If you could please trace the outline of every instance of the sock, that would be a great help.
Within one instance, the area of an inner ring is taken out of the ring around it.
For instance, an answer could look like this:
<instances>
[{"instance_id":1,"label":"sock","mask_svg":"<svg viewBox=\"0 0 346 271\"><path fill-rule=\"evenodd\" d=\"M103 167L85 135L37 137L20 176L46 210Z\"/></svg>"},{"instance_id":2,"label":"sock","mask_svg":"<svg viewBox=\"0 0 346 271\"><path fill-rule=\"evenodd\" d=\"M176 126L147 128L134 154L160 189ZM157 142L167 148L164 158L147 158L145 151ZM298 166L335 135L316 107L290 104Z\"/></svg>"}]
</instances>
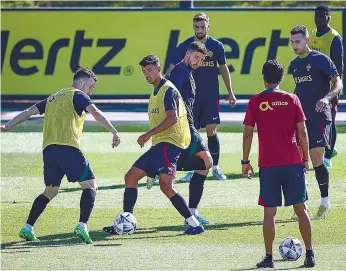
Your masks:
<instances>
[{"instance_id":1,"label":"sock","mask_svg":"<svg viewBox=\"0 0 346 271\"><path fill-rule=\"evenodd\" d=\"M196 216L190 216L190 217L186 219L186 221L190 226L195 227L199 226L199 222L198 221L195 217Z\"/></svg>"},{"instance_id":2,"label":"sock","mask_svg":"<svg viewBox=\"0 0 346 271\"><path fill-rule=\"evenodd\" d=\"M320 205L322 205L326 207L330 207L330 203L328 197L323 197L325 198L321 198Z\"/></svg>"},{"instance_id":3,"label":"sock","mask_svg":"<svg viewBox=\"0 0 346 271\"><path fill-rule=\"evenodd\" d=\"M306 256L314 256L314 254L313 250L306 250Z\"/></svg>"},{"instance_id":4,"label":"sock","mask_svg":"<svg viewBox=\"0 0 346 271\"><path fill-rule=\"evenodd\" d=\"M216 133L214 136L208 136L208 147L210 151L213 161L213 165L218 165L219 160L220 146L218 136Z\"/></svg>"},{"instance_id":5,"label":"sock","mask_svg":"<svg viewBox=\"0 0 346 271\"><path fill-rule=\"evenodd\" d=\"M328 197L329 181L329 174L328 170L323 163L319 166L314 168L315 170L315 175L319 186L321 197L322 198Z\"/></svg>"},{"instance_id":6,"label":"sock","mask_svg":"<svg viewBox=\"0 0 346 271\"><path fill-rule=\"evenodd\" d=\"M329 163L331 163L331 158L326 158L325 156L324 160Z\"/></svg>"},{"instance_id":7,"label":"sock","mask_svg":"<svg viewBox=\"0 0 346 271\"><path fill-rule=\"evenodd\" d=\"M170 202L171 201L173 205L182 216L186 219L192 216L192 214L188 207L186 202L182 196L178 193L175 194L175 195L170 198Z\"/></svg>"},{"instance_id":8,"label":"sock","mask_svg":"<svg viewBox=\"0 0 346 271\"><path fill-rule=\"evenodd\" d=\"M83 189L83 190L80 202L80 217L79 222L87 223L89 219L94 206L96 191L92 189Z\"/></svg>"},{"instance_id":9,"label":"sock","mask_svg":"<svg viewBox=\"0 0 346 271\"><path fill-rule=\"evenodd\" d=\"M219 165L213 165L212 168L212 170L219 170Z\"/></svg>"},{"instance_id":10,"label":"sock","mask_svg":"<svg viewBox=\"0 0 346 271\"><path fill-rule=\"evenodd\" d=\"M123 203L123 208L124 212L128 212L133 213L134 206L137 200L138 190L137 188L125 188Z\"/></svg>"},{"instance_id":11,"label":"sock","mask_svg":"<svg viewBox=\"0 0 346 271\"><path fill-rule=\"evenodd\" d=\"M272 254L266 254L266 259L271 260L272 260L273 256L272 258Z\"/></svg>"},{"instance_id":12,"label":"sock","mask_svg":"<svg viewBox=\"0 0 346 271\"><path fill-rule=\"evenodd\" d=\"M78 224L85 229L87 229L87 224L82 222L79 222Z\"/></svg>"},{"instance_id":13,"label":"sock","mask_svg":"<svg viewBox=\"0 0 346 271\"><path fill-rule=\"evenodd\" d=\"M33 231L33 226L26 223L24 226L24 228L30 231Z\"/></svg>"},{"instance_id":14,"label":"sock","mask_svg":"<svg viewBox=\"0 0 346 271\"><path fill-rule=\"evenodd\" d=\"M190 208L190 210L193 215L194 217L195 215L195 217L199 215L198 210L197 208Z\"/></svg>"},{"instance_id":15,"label":"sock","mask_svg":"<svg viewBox=\"0 0 346 271\"><path fill-rule=\"evenodd\" d=\"M195 172L194 175L193 175L189 185L189 208L195 208L197 209L199 203L202 197L203 192L204 188L204 183L207 176L199 174Z\"/></svg>"},{"instance_id":16,"label":"sock","mask_svg":"<svg viewBox=\"0 0 346 271\"><path fill-rule=\"evenodd\" d=\"M26 223L32 226L34 226L35 223L38 218L44 210L49 202L50 201L47 197L42 194L40 194L34 201Z\"/></svg>"},{"instance_id":17,"label":"sock","mask_svg":"<svg viewBox=\"0 0 346 271\"><path fill-rule=\"evenodd\" d=\"M202 158L195 156L188 156L190 157L182 158L178 159L177 166L177 171L184 171L201 170L205 170L206 168L204 160Z\"/></svg>"}]
</instances>

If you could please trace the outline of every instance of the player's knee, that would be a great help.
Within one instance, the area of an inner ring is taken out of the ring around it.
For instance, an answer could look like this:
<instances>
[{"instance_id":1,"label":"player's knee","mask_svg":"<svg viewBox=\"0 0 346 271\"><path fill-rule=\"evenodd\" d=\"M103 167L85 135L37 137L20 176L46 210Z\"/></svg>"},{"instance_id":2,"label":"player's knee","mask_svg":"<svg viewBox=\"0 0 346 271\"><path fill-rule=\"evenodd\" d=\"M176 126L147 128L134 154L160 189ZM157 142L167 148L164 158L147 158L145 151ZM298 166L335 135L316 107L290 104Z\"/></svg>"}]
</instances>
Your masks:
<instances>
[{"instance_id":1,"label":"player's knee","mask_svg":"<svg viewBox=\"0 0 346 271\"><path fill-rule=\"evenodd\" d=\"M264 218L266 219L270 219L276 216L277 208L275 207L265 207L264 210Z\"/></svg>"},{"instance_id":2,"label":"player's knee","mask_svg":"<svg viewBox=\"0 0 346 271\"><path fill-rule=\"evenodd\" d=\"M50 200L51 200L57 195L59 191L59 187L57 186L46 186L46 187L43 193L42 194Z\"/></svg>"},{"instance_id":3,"label":"player's knee","mask_svg":"<svg viewBox=\"0 0 346 271\"><path fill-rule=\"evenodd\" d=\"M169 197L169 196L173 190L173 184L168 182L160 182L160 188L163 193L167 196Z\"/></svg>"},{"instance_id":4,"label":"player's knee","mask_svg":"<svg viewBox=\"0 0 346 271\"><path fill-rule=\"evenodd\" d=\"M97 184L95 179L90 179L92 180L87 180L79 183L83 190L84 189L91 189L95 191L96 193L97 188Z\"/></svg>"},{"instance_id":5,"label":"player's knee","mask_svg":"<svg viewBox=\"0 0 346 271\"><path fill-rule=\"evenodd\" d=\"M322 147L318 147L320 148L314 148L309 151L311 161L314 167L316 167L322 164L323 163L324 153L324 148Z\"/></svg>"},{"instance_id":6,"label":"player's knee","mask_svg":"<svg viewBox=\"0 0 346 271\"><path fill-rule=\"evenodd\" d=\"M217 131L216 130L216 125L207 125L206 130L207 136L210 137L216 135Z\"/></svg>"}]
</instances>

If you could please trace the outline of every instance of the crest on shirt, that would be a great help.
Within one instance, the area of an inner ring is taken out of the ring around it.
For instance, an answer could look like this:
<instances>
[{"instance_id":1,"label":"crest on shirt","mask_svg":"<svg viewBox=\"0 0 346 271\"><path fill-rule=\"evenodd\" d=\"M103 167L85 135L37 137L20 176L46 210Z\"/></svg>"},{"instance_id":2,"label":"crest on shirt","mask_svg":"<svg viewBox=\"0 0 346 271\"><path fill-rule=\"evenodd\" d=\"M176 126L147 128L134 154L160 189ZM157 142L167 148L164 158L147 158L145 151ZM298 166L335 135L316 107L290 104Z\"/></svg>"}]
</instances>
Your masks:
<instances>
[{"instance_id":1,"label":"crest on shirt","mask_svg":"<svg viewBox=\"0 0 346 271\"><path fill-rule=\"evenodd\" d=\"M306 71L307 69L308 73L311 69L311 65L309 63L306 67Z\"/></svg>"}]
</instances>

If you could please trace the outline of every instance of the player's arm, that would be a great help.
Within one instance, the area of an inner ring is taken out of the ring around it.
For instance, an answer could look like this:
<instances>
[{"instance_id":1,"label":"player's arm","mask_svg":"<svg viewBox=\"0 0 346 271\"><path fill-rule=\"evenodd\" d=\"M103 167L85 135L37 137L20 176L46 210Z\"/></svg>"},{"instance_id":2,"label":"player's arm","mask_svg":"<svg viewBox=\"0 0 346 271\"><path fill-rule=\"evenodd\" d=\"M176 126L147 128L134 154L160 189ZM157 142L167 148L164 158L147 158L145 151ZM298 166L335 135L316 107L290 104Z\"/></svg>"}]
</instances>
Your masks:
<instances>
[{"instance_id":1,"label":"player's arm","mask_svg":"<svg viewBox=\"0 0 346 271\"><path fill-rule=\"evenodd\" d=\"M172 62L166 72L165 75L166 79L168 77L170 77L170 75L175 66L173 63L177 63L181 61L183 59L186 52L186 49L184 52L184 45L182 42L181 45L180 43L176 49L175 48L174 54L171 60L172 60Z\"/></svg>"},{"instance_id":2,"label":"player's arm","mask_svg":"<svg viewBox=\"0 0 346 271\"><path fill-rule=\"evenodd\" d=\"M344 55L343 42L342 38L339 36L335 36L332 42L330 55L331 53L331 58L340 76L340 78L343 73L343 70L344 66L343 59Z\"/></svg>"},{"instance_id":3,"label":"player's arm","mask_svg":"<svg viewBox=\"0 0 346 271\"><path fill-rule=\"evenodd\" d=\"M40 102L23 111L16 116L5 124L1 126L1 132L5 132L9 131L16 126L29 118L34 115L43 114L45 109L46 100L44 100ZM43 111L43 112L41 111L42 109ZM40 108L41 110L38 109Z\"/></svg>"},{"instance_id":4,"label":"player's arm","mask_svg":"<svg viewBox=\"0 0 346 271\"><path fill-rule=\"evenodd\" d=\"M298 122L296 125L296 130L298 135L299 141L300 146L302 150L302 161L305 167L305 168L309 169L308 163L309 159L309 145L307 131L305 123L305 121L301 121L303 122Z\"/></svg>"},{"instance_id":5,"label":"player's arm","mask_svg":"<svg viewBox=\"0 0 346 271\"><path fill-rule=\"evenodd\" d=\"M86 107L86 111L87 111L93 116L95 120L108 130L110 132L113 134L113 141L112 146L113 148L118 146L120 143L120 137L118 132L114 127L107 117L106 117L102 111L97 108L94 104L91 104Z\"/></svg>"},{"instance_id":6,"label":"player's arm","mask_svg":"<svg viewBox=\"0 0 346 271\"><path fill-rule=\"evenodd\" d=\"M166 130L172 126L177 122L178 116L178 93L176 89L169 88L166 92L164 100L166 117L159 125L151 129L151 130L144 134L139 137L137 141L140 146L143 147L146 142L149 141L152 136L162 132Z\"/></svg>"},{"instance_id":7,"label":"player's arm","mask_svg":"<svg viewBox=\"0 0 346 271\"><path fill-rule=\"evenodd\" d=\"M250 99L247 107L245 116L243 124L246 126L244 126L243 135L243 150L242 169L242 173L244 177L250 179L251 177L254 173L253 169L250 163L249 156L251 148L255 123L256 123L255 112L253 108L253 99Z\"/></svg>"},{"instance_id":8,"label":"player's arm","mask_svg":"<svg viewBox=\"0 0 346 271\"><path fill-rule=\"evenodd\" d=\"M174 64L170 64L170 65L166 72L165 77L170 77L171 73L175 66Z\"/></svg>"}]
</instances>

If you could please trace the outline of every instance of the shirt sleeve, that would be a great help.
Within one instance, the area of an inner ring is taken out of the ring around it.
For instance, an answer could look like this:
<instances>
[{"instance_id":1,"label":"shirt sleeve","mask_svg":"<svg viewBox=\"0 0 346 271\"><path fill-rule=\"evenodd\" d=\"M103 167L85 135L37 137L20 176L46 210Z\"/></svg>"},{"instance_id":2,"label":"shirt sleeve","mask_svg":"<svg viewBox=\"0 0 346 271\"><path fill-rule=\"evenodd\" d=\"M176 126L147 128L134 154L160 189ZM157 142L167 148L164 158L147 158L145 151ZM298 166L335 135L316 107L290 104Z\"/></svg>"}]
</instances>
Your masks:
<instances>
[{"instance_id":1,"label":"shirt sleeve","mask_svg":"<svg viewBox=\"0 0 346 271\"><path fill-rule=\"evenodd\" d=\"M343 43L343 41L341 37L339 36L335 36L332 42L331 47L331 55L332 61L335 58L342 57L344 56Z\"/></svg>"},{"instance_id":2,"label":"shirt sleeve","mask_svg":"<svg viewBox=\"0 0 346 271\"><path fill-rule=\"evenodd\" d=\"M327 77L331 79L333 77L339 75L338 71L337 71L336 67L330 58L324 55L322 55L321 60L321 67L322 71Z\"/></svg>"},{"instance_id":3,"label":"shirt sleeve","mask_svg":"<svg viewBox=\"0 0 346 271\"><path fill-rule=\"evenodd\" d=\"M217 58L218 63L219 65L223 65L226 64L226 59L224 46L220 41L219 48Z\"/></svg>"},{"instance_id":4,"label":"shirt sleeve","mask_svg":"<svg viewBox=\"0 0 346 271\"><path fill-rule=\"evenodd\" d=\"M35 104L35 105L38 109L40 113L41 116L43 113L44 115L46 106L47 100L46 98L45 100L43 100Z\"/></svg>"},{"instance_id":5,"label":"shirt sleeve","mask_svg":"<svg viewBox=\"0 0 346 271\"><path fill-rule=\"evenodd\" d=\"M293 96L295 108L295 122L297 123L305 121L306 119L304 112L302 108L301 103L299 99L296 95Z\"/></svg>"},{"instance_id":6,"label":"shirt sleeve","mask_svg":"<svg viewBox=\"0 0 346 271\"><path fill-rule=\"evenodd\" d=\"M86 109L89 105L93 104L93 103L88 95L81 91L76 91L73 98L73 102L75 110L79 116L80 115L86 110Z\"/></svg>"},{"instance_id":7,"label":"shirt sleeve","mask_svg":"<svg viewBox=\"0 0 346 271\"><path fill-rule=\"evenodd\" d=\"M251 98L247 106L245 117L243 123L245 125L253 127L255 126L256 122L254 107L254 103L253 98Z\"/></svg>"},{"instance_id":8,"label":"shirt sleeve","mask_svg":"<svg viewBox=\"0 0 346 271\"><path fill-rule=\"evenodd\" d=\"M181 90L184 82L185 77L184 75L179 68L174 68L171 73L169 79L175 86L179 91Z\"/></svg>"},{"instance_id":9,"label":"shirt sleeve","mask_svg":"<svg viewBox=\"0 0 346 271\"><path fill-rule=\"evenodd\" d=\"M178 93L176 89L170 88L166 91L165 95L164 100L165 111L172 110L177 110L179 101L178 98Z\"/></svg>"}]
</instances>

